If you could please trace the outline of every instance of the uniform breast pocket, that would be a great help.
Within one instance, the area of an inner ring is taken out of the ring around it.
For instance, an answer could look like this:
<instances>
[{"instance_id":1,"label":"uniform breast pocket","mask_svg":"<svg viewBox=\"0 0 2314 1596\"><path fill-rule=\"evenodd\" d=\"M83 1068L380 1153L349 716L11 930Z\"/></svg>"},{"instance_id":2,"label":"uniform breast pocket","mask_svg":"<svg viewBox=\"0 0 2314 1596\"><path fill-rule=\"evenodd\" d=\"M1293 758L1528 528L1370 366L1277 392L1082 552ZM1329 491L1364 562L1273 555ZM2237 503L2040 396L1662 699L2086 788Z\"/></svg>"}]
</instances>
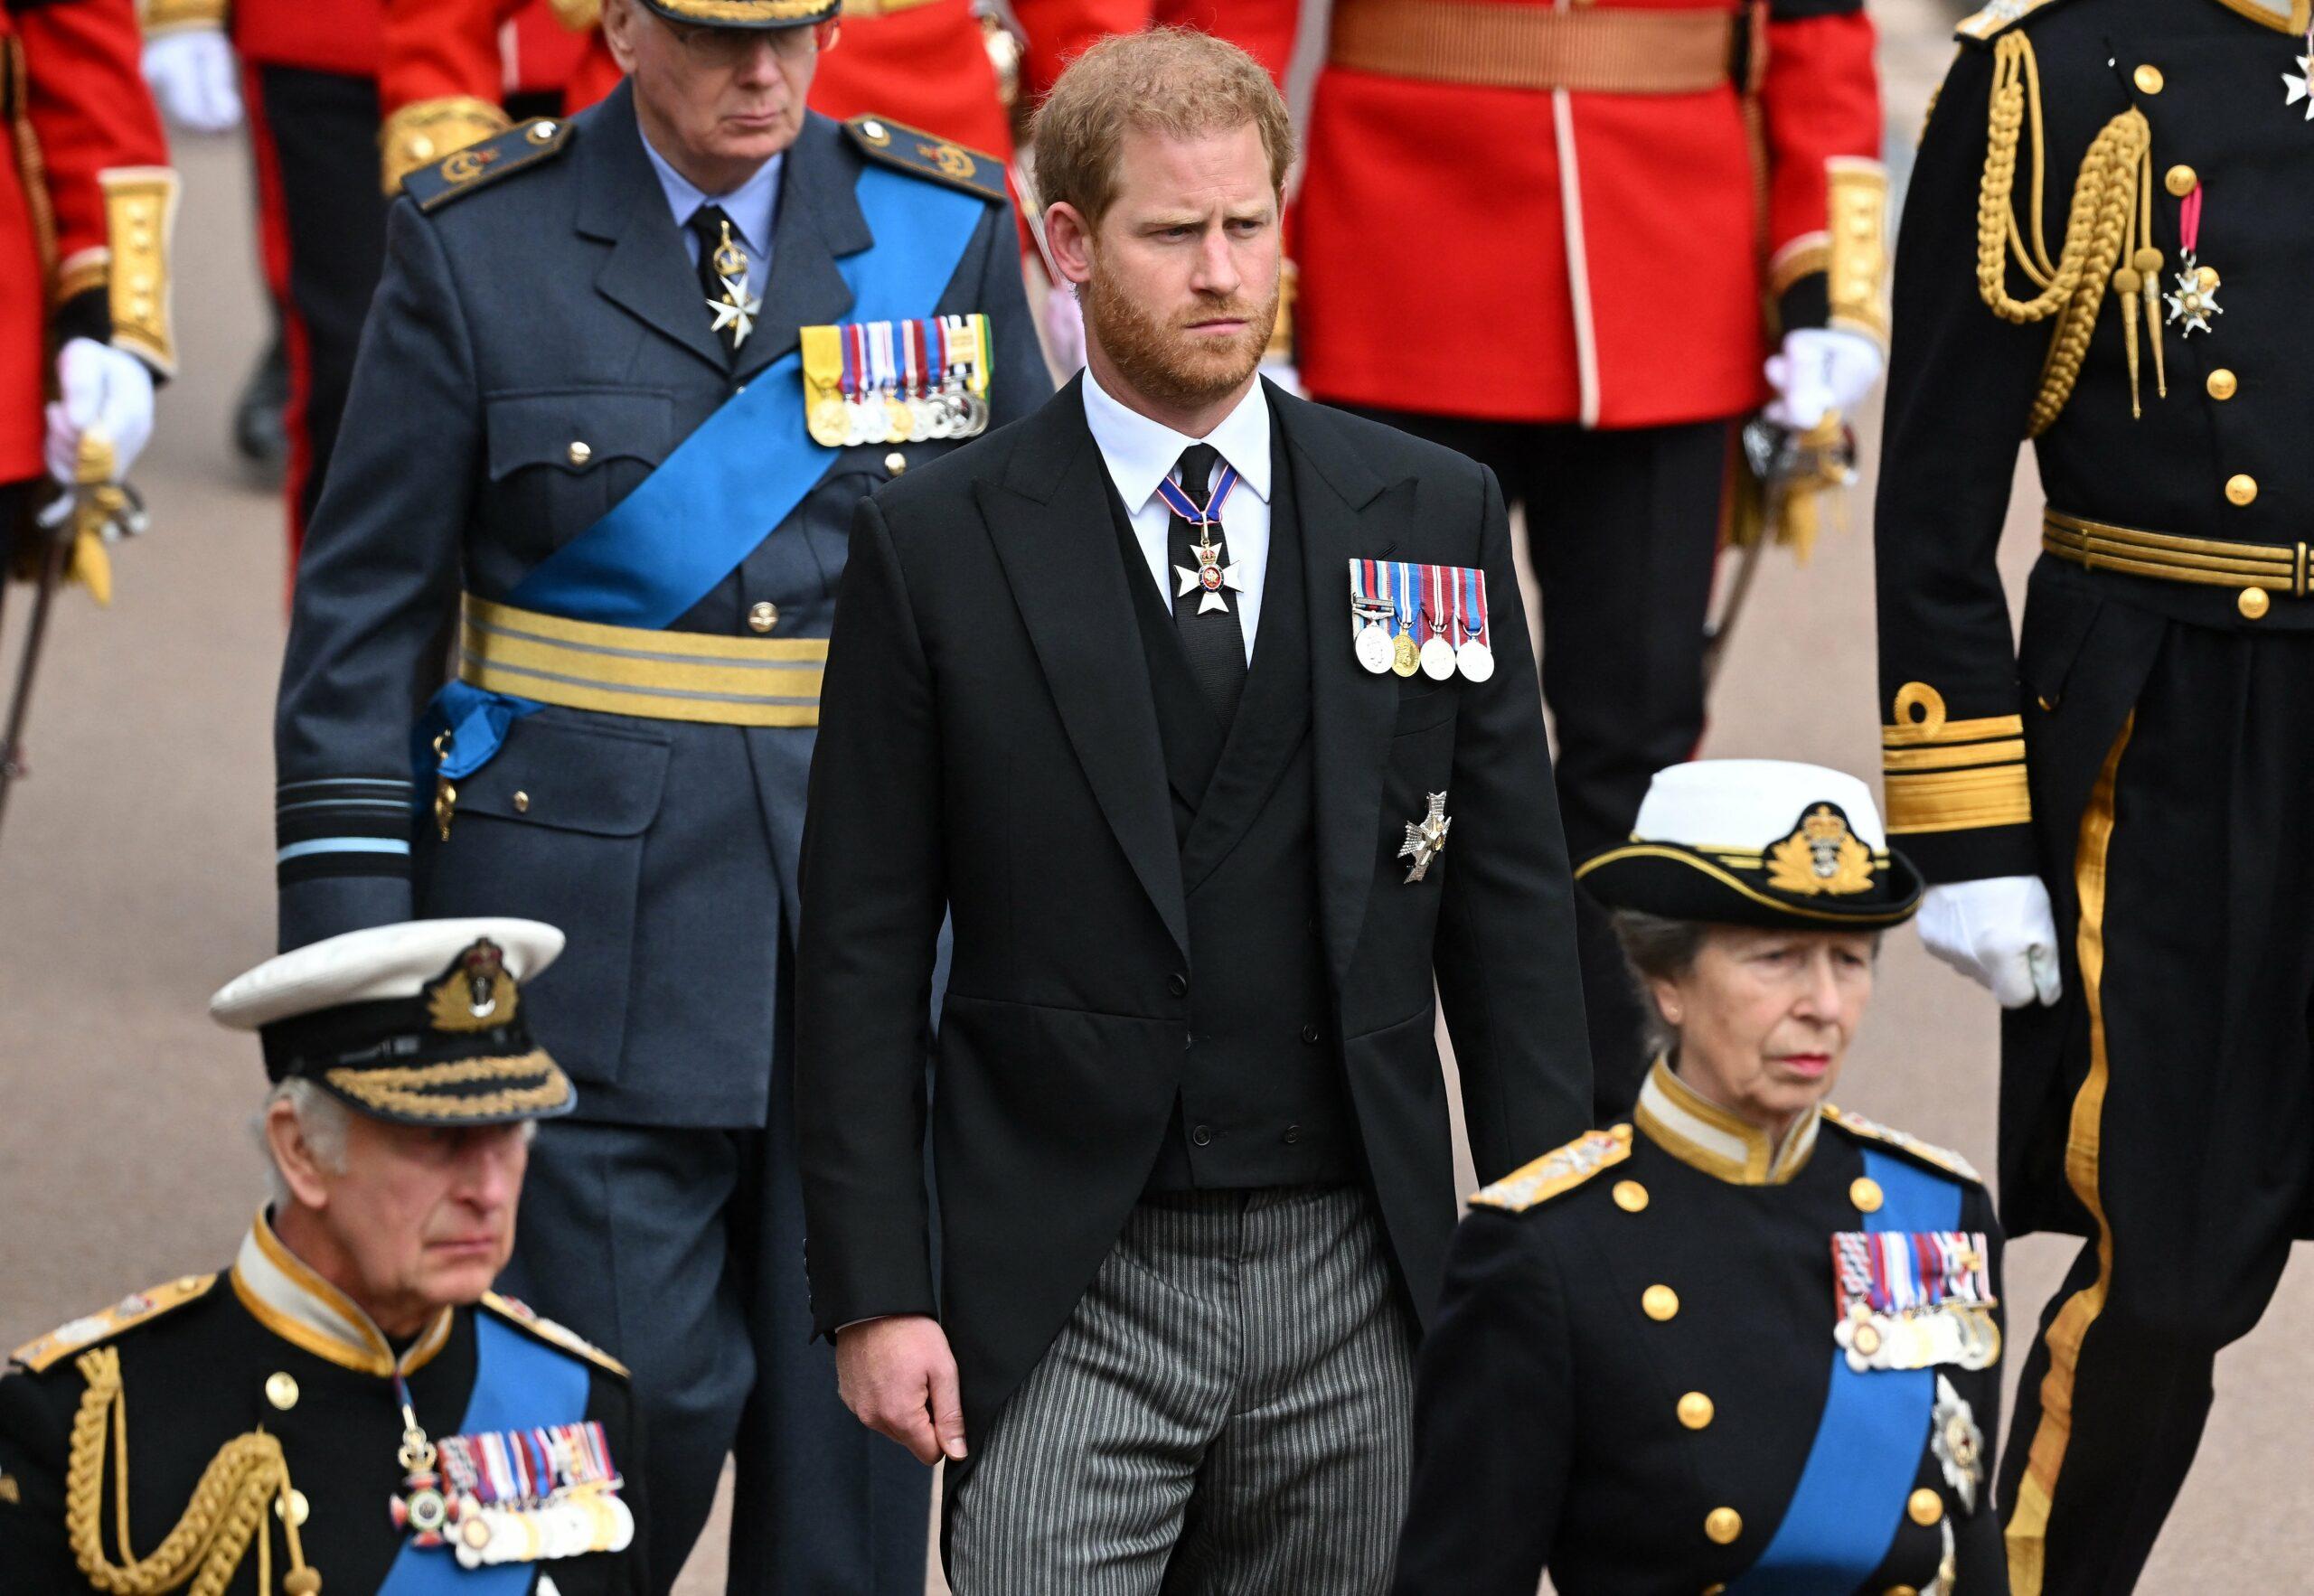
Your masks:
<instances>
[{"instance_id":1,"label":"uniform breast pocket","mask_svg":"<svg viewBox=\"0 0 2314 1596\"><path fill-rule=\"evenodd\" d=\"M674 444L674 396L664 390L596 387L503 392L485 399L489 486L497 524L521 529L521 536L539 539L539 547L524 551L538 559L589 526L636 487L664 458Z\"/></svg>"}]
</instances>

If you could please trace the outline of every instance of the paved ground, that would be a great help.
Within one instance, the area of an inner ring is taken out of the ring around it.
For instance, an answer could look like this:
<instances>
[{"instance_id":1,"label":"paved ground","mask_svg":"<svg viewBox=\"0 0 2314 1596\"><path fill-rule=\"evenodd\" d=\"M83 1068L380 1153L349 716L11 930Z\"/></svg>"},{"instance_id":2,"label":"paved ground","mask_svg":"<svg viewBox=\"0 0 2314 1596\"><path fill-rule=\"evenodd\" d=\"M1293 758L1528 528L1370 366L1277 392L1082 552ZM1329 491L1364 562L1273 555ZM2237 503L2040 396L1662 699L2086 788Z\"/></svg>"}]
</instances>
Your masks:
<instances>
[{"instance_id":1,"label":"paved ground","mask_svg":"<svg viewBox=\"0 0 2314 1596\"><path fill-rule=\"evenodd\" d=\"M206 995L272 946L268 711L282 630L280 514L271 499L238 483L225 447L228 402L260 334L242 156L230 144L188 146L178 305L186 375L165 393L162 430L138 475L155 512L154 535L119 555L117 605L100 615L77 596L63 604L33 725L36 775L15 796L0 858L0 1347L154 1280L224 1262L262 1187L243 1122L262 1087L253 1048L203 1019ZM2314 1328L2314 1272L2299 1272L2258 1333L2220 1362L2220 1403L2195 1478L2160 1545L2145 1589L2170 1592L2303 1589L2314 1553L2299 1478ZM1728 664L1708 752L1819 760L1869 775L1876 754L1867 491L1805 571L1772 559ZM1925 958L1908 932L1891 938L1879 1001L1840 1094L1845 1102L1991 1163L1994 1019L1987 1000ZM1924 0L1875 0L1887 39L1892 127L1906 141L1949 50ZM2071 1245L2036 1238L2011 1251L2010 1308L2021 1330L2054 1283ZM683 1587L699 1596L721 1588L703 1556ZM2008 551L2019 568L2029 558L2030 529L2016 521Z\"/></svg>"}]
</instances>

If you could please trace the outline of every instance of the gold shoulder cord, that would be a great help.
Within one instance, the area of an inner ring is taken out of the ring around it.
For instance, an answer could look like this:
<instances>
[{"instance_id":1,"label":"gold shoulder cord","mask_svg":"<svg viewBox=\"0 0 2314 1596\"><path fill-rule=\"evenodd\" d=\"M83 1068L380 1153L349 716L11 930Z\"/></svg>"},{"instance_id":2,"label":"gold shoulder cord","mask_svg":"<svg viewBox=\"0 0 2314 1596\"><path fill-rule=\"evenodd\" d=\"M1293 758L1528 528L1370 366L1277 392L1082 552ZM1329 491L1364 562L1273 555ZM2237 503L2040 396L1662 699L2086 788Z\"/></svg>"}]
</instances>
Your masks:
<instances>
[{"instance_id":1,"label":"gold shoulder cord","mask_svg":"<svg viewBox=\"0 0 2314 1596\"><path fill-rule=\"evenodd\" d=\"M70 1542L80 1571L95 1589L110 1596L155 1596L189 1585L191 1596L220 1596L235 1573L254 1537L259 1555L258 1591L270 1596L270 1543L262 1520L269 1497L279 1504L291 1567L281 1583L285 1596L317 1596L322 1576L304 1563L286 1459L277 1438L260 1431L234 1438L219 1450L203 1471L184 1513L151 1556L139 1561L130 1547L125 1393L117 1348L101 1347L81 1355L75 1364L86 1382L71 1435L66 1492L66 1520ZM102 1544L101 1516L107 1428L112 1432L118 1539L123 1564L108 1563Z\"/></svg>"},{"instance_id":2,"label":"gold shoulder cord","mask_svg":"<svg viewBox=\"0 0 2314 1596\"><path fill-rule=\"evenodd\" d=\"M1977 269L1980 296L1997 315L2024 324L2058 317L2030 416L2029 435L2037 437L2053 424L2072 393L2108 283L2122 296L2123 333L2131 382L2132 415L2138 415L2139 345L2136 316L2142 305L2160 394L2167 396L2157 293L2162 254L2151 245L2150 127L2134 107L2108 121L2083 157L2074 191L2061 254L2052 262L2042 229L2046 154L2037 64L2028 38L2010 32L1995 41L1995 74L1989 121L1988 151L1980 190ZM2018 226L2012 198L2020 132L2029 120L2032 146L2029 247ZM2031 300L2019 301L2007 293L2006 272L2011 260L2039 291Z\"/></svg>"}]
</instances>

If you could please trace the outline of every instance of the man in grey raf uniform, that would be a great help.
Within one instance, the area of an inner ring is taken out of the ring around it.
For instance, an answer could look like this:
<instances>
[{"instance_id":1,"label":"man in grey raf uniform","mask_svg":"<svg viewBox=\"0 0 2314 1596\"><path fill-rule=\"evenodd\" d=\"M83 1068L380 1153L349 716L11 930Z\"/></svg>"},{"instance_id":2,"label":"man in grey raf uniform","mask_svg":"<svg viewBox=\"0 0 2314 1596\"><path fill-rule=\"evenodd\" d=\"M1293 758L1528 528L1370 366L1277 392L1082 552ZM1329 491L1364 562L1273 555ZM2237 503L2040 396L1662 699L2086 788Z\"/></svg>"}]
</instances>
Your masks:
<instances>
[{"instance_id":1,"label":"man in grey raf uniform","mask_svg":"<svg viewBox=\"0 0 2314 1596\"><path fill-rule=\"evenodd\" d=\"M1050 390L1023 299L1014 230L997 161L872 116L839 125L804 109L818 53L834 42L837 0L607 0L602 23L629 81L579 118L521 126L406 180L331 479L315 516L299 576L277 720L281 935L285 946L412 915L520 915L569 927L569 950L541 987L542 1039L578 1083L578 1109L540 1140L510 1281L523 1297L641 1367L654 1574L671 1582L704 1523L726 1452L738 1456L731 1588L772 1592L921 1591L928 1476L842 1410L826 1347L809 1343L787 1055L797 853L829 626L854 504L909 466L1036 406Z\"/></svg>"}]
</instances>

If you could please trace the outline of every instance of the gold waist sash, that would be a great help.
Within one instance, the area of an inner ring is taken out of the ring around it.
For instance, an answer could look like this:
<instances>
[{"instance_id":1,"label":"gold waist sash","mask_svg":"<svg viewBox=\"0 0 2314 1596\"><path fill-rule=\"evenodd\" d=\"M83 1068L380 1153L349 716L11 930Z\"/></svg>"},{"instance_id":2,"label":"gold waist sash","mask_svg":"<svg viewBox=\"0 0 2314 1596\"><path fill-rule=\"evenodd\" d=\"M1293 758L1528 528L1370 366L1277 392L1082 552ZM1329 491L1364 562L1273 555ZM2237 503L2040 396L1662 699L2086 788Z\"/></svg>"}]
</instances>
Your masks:
<instances>
[{"instance_id":1,"label":"gold waist sash","mask_svg":"<svg viewBox=\"0 0 2314 1596\"><path fill-rule=\"evenodd\" d=\"M1328 64L1391 77L1491 88L1618 94L1702 93L1732 81L1743 14L1732 10L1547 9L1463 0L1338 0L1332 14Z\"/></svg>"},{"instance_id":2,"label":"gold waist sash","mask_svg":"<svg viewBox=\"0 0 2314 1596\"><path fill-rule=\"evenodd\" d=\"M750 727L816 727L828 640L722 637L695 633L631 628L574 621L480 599L470 594L465 597L459 662L459 677L476 688L569 708L671 720Z\"/></svg>"},{"instance_id":3,"label":"gold waist sash","mask_svg":"<svg viewBox=\"0 0 2314 1596\"><path fill-rule=\"evenodd\" d=\"M2179 537L2103 523L2048 508L2044 511L2043 547L2047 553L2088 568L2111 570L2171 582L2261 590L2300 598L2309 595L2309 553L2306 542L2285 546Z\"/></svg>"}]
</instances>

